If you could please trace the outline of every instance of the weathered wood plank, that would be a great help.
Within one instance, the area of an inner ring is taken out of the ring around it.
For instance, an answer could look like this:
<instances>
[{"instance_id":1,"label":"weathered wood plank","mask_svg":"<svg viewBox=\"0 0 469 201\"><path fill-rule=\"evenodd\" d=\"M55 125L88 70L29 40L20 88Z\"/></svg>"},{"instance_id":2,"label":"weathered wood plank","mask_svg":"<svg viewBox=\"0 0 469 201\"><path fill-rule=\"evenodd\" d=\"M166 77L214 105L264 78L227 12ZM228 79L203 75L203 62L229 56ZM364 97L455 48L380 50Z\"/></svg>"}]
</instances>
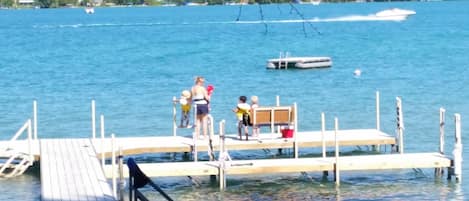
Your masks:
<instances>
[{"instance_id":1,"label":"weathered wood plank","mask_svg":"<svg viewBox=\"0 0 469 201\"><path fill-rule=\"evenodd\" d=\"M451 167L451 159L438 153L410 153L408 154L391 154L373 155L351 156L344 156L339 158L339 166L341 171L374 170L384 170L401 169L422 168ZM335 157L330 157L326 158L311 158L289 159L270 159L246 160L226 161L226 174L230 175L245 174L287 173L290 172L310 172L333 171L335 163ZM187 176L214 175L218 174L218 162L171 162L167 163L143 163L139 165L143 172L151 177L172 176ZM106 175L110 176L109 172L111 168L108 164L105 168ZM128 178L128 171L126 167L124 171L124 176Z\"/></svg>"},{"instance_id":2,"label":"weathered wood plank","mask_svg":"<svg viewBox=\"0 0 469 201\"><path fill-rule=\"evenodd\" d=\"M407 153L405 154L393 154L379 155L357 156L348 156L340 157L339 160L340 160L339 165L341 170L347 170L349 171L354 170L358 171L363 170L377 170L400 169L423 168L451 167L451 159L445 156L438 153Z\"/></svg>"},{"instance_id":3,"label":"weathered wood plank","mask_svg":"<svg viewBox=\"0 0 469 201\"><path fill-rule=\"evenodd\" d=\"M41 190L42 200L45 201L49 201L58 200L59 196L54 195L54 189L52 189L53 182L55 182L51 180L53 179L50 175L52 170L49 168L51 165L52 161L49 156L51 156L49 146L47 146L45 141L41 141L41 147L40 149L41 153L44 153L42 157L40 158L42 159L41 163L41 167L46 167L40 169L41 173L41 183L43 184Z\"/></svg>"},{"instance_id":4,"label":"weathered wood plank","mask_svg":"<svg viewBox=\"0 0 469 201\"><path fill-rule=\"evenodd\" d=\"M79 169L82 176L83 185L84 189L82 198L86 196L87 200L92 201L96 201L96 196L98 191L95 191L95 189L92 184L93 178L89 173L88 175L88 169L89 169L86 164L88 163L85 163L81 162L77 163ZM81 148L80 148L78 153L77 151L76 156L78 161L84 161L87 157L87 153L85 149ZM88 144L87 146L87 140L80 140L79 143L75 143L74 145L79 147L85 147L90 145Z\"/></svg>"},{"instance_id":5,"label":"weathered wood plank","mask_svg":"<svg viewBox=\"0 0 469 201\"><path fill-rule=\"evenodd\" d=\"M83 169L81 173L84 175L84 178L88 178L85 181L87 189L88 196L92 198L89 199L94 201L98 200L98 197L103 197L104 195L100 187L97 183L98 183L97 178L94 171L91 171L94 167L87 161L96 156L90 155L87 150L89 146L91 146L89 141L85 140L82 143L81 148L79 154L80 157L78 159L79 161L83 161L80 165Z\"/></svg>"},{"instance_id":6,"label":"weathered wood plank","mask_svg":"<svg viewBox=\"0 0 469 201\"><path fill-rule=\"evenodd\" d=\"M109 184L108 184L99 160L98 161L97 155L95 151L93 146L89 145L91 146L87 146L85 150L87 151L88 158L90 167L90 174L95 176L97 182L95 185L101 189L102 195L102 196L97 198L97 200L115 200L112 196L112 190Z\"/></svg>"},{"instance_id":7,"label":"weathered wood plank","mask_svg":"<svg viewBox=\"0 0 469 201\"><path fill-rule=\"evenodd\" d=\"M89 139L51 139L47 140L41 140L41 184L42 200L85 201L115 200L112 196L110 187L105 178L102 169Z\"/></svg>"},{"instance_id":8,"label":"weathered wood plank","mask_svg":"<svg viewBox=\"0 0 469 201\"><path fill-rule=\"evenodd\" d=\"M76 179L74 179L75 191L71 192L74 198L78 200L88 200L88 195L86 192L85 188L86 184L85 185L86 174L83 173L87 170L80 168L82 163L79 159L80 149L81 151L80 144L81 140L77 140L67 139L65 141L66 143L62 146L69 147L67 150L69 151L70 158L72 158L76 160L76 164L68 163L69 167L69 174ZM77 166L78 167L73 167L73 166Z\"/></svg>"}]
</instances>

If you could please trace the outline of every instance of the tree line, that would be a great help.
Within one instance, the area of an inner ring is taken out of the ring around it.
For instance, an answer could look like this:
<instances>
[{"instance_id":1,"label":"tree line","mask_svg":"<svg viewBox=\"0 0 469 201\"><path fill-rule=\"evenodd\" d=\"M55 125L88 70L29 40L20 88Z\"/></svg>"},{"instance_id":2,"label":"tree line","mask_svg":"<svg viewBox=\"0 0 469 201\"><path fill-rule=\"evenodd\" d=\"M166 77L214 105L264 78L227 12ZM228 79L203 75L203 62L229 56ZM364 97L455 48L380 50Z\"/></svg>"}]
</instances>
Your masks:
<instances>
[{"instance_id":1,"label":"tree line","mask_svg":"<svg viewBox=\"0 0 469 201\"><path fill-rule=\"evenodd\" d=\"M235 3L246 2L249 4L259 4L282 3L297 3L301 0L104 0L101 6L112 5L119 5L123 6L134 5L141 5L156 6L165 4L169 4L184 5L190 2L195 3L206 3L209 5L219 5L227 3ZM56 8L61 7L80 6L93 5L94 0L83 0L80 2L77 0L35 0L35 3L32 5L18 5L17 0L0 0L0 7L24 7L37 6L43 8ZM324 2L353 2L357 0L321 0ZM366 0L369 1L388 1L386 0Z\"/></svg>"}]
</instances>

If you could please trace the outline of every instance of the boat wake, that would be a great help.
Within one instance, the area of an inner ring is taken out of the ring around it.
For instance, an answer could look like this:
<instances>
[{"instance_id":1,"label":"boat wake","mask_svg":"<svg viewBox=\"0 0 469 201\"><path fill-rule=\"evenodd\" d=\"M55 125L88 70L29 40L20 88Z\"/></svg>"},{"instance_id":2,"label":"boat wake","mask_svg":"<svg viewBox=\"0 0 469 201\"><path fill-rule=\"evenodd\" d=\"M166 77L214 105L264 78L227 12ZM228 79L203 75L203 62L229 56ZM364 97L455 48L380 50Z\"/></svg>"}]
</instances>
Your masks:
<instances>
[{"instance_id":1,"label":"boat wake","mask_svg":"<svg viewBox=\"0 0 469 201\"><path fill-rule=\"evenodd\" d=\"M195 22L180 22L176 23L168 22L162 22L140 23L104 23L82 24L76 24L54 25L36 25L32 27L36 28L48 29L61 28L88 28L111 27L127 27L144 26L181 25L191 25L214 24L277 24L300 23L310 22L313 23L336 22L347 22L370 21L400 21L405 20L405 18L385 17L376 16L374 13L370 15L354 15L346 16L331 18L315 18L302 20L300 19L273 20L263 20L241 21L217 21Z\"/></svg>"},{"instance_id":2,"label":"boat wake","mask_svg":"<svg viewBox=\"0 0 469 201\"><path fill-rule=\"evenodd\" d=\"M253 21L238 21L235 23L244 24L257 24L262 23L273 24L290 23L294 23L315 22L319 23L324 22L349 22L370 21L401 21L406 19L396 18L387 18L379 17L375 15L351 15L349 16L338 17L332 18L317 18L301 20L275 20Z\"/></svg>"},{"instance_id":3,"label":"boat wake","mask_svg":"<svg viewBox=\"0 0 469 201\"><path fill-rule=\"evenodd\" d=\"M65 28L88 28L107 27L120 27L145 26L149 26L168 25L172 25L169 23L131 23L127 24L125 23L121 24L111 23L99 23L87 24L83 24L79 23L81 24L73 24L53 25L34 25L33 28L46 29Z\"/></svg>"}]
</instances>

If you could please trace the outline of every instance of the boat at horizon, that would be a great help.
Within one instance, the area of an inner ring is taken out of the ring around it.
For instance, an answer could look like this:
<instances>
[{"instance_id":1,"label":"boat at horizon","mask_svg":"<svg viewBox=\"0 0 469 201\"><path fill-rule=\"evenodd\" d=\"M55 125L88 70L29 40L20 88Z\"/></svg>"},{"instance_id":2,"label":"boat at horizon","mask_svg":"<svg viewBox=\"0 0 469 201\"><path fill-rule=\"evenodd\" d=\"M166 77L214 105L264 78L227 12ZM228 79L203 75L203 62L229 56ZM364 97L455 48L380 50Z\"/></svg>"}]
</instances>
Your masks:
<instances>
[{"instance_id":1,"label":"boat at horizon","mask_svg":"<svg viewBox=\"0 0 469 201\"><path fill-rule=\"evenodd\" d=\"M380 11L374 14L374 16L381 19L392 20L405 20L408 16L417 14L416 13L416 12L412 10L408 10L396 8L391 8L393 9L388 9Z\"/></svg>"},{"instance_id":2,"label":"boat at horizon","mask_svg":"<svg viewBox=\"0 0 469 201\"><path fill-rule=\"evenodd\" d=\"M94 14L94 8L92 7L87 6L85 9L85 13L88 14Z\"/></svg>"}]
</instances>

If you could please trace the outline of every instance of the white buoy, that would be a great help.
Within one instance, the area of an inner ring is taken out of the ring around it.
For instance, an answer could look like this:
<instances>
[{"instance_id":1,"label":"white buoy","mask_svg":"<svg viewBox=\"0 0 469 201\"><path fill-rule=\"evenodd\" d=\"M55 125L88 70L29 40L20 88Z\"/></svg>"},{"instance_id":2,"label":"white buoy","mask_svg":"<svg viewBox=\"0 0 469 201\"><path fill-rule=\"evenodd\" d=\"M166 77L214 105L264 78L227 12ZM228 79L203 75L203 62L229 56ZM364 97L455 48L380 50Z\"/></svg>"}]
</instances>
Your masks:
<instances>
[{"instance_id":1,"label":"white buoy","mask_svg":"<svg viewBox=\"0 0 469 201\"><path fill-rule=\"evenodd\" d=\"M361 70L359 69L355 69L353 74L355 74L353 75L357 77L361 75Z\"/></svg>"}]
</instances>

